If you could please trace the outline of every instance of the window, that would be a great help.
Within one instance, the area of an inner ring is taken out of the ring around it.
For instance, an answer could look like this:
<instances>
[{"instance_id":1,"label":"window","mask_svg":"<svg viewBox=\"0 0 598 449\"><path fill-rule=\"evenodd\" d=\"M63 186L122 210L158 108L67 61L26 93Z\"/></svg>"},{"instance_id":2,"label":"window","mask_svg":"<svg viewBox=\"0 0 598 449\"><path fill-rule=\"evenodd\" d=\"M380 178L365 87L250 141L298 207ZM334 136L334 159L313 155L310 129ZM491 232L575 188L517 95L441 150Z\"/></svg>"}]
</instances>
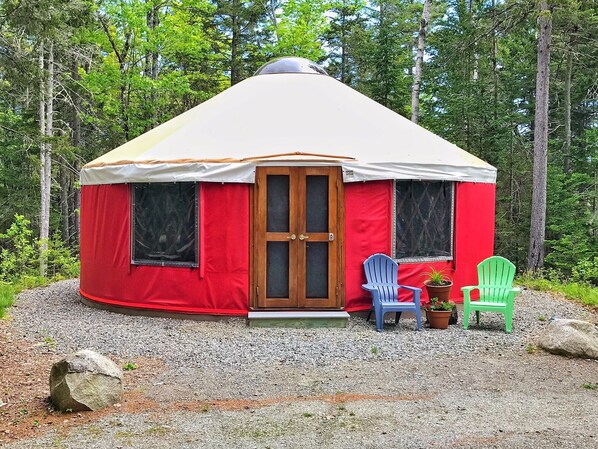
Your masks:
<instances>
[{"instance_id":1,"label":"window","mask_svg":"<svg viewBox=\"0 0 598 449\"><path fill-rule=\"evenodd\" d=\"M196 183L154 183L134 184L132 190L132 263L149 265L198 266L198 188Z\"/></svg>"},{"instance_id":2,"label":"window","mask_svg":"<svg viewBox=\"0 0 598 449\"><path fill-rule=\"evenodd\" d=\"M452 260L453 232L454 186L452 182L434 181L395 181L394 203L395 209L394 246L394 257L403 261L442 260Z\"/></svg>"}]
</instances>

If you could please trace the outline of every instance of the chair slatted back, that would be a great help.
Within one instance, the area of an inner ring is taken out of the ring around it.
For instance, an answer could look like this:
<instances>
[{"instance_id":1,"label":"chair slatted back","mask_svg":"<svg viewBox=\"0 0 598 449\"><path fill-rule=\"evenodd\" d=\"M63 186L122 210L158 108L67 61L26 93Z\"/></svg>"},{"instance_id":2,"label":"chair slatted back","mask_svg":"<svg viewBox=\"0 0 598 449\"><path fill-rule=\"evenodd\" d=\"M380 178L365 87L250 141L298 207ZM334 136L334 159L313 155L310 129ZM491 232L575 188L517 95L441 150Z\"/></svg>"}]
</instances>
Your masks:
<instances>
[{"instance_id":1,"label":"chair slatted back","mask_svg":"<svg viewBox=\"0 0 598 449\"><path fill-rule=\"evenodd\" d=\"M493 256L483 261L477 266L478 274L478 283L481 301L505 303L512 287L516 269L515 265L505 258L498 256Z\"/></svg>"},{"instance_id":2,"label":"chair slatted back","mask_svg":"<svg viewBox=\"0 0 598 449\"><path fill-rule=\"evenodd\" d=\"M393 259L386 255L378 253L371 256L363 263L368 284L372 284L378 286L381 301L397 301L398 297L398 265Z\"/></svg>"}]
</instances>

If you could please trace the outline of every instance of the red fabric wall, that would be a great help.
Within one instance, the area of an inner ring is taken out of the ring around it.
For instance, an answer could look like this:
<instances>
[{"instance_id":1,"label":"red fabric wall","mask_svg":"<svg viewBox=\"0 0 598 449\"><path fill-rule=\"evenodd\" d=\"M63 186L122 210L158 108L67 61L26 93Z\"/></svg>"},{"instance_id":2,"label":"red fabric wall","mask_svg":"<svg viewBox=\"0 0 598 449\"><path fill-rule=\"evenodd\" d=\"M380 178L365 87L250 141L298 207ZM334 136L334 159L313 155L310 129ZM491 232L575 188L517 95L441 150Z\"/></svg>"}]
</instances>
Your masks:
<instances>
[{"instance_id":1,"label":"red fabric wall","mask_svg":"<svg viewBox=\"0 0 598 449\"><path fill-rule=\"evenodd\" d=\"M81 294L89 299L114 305L187 313L247 315L249 303L249 208L249 193L251 186L246 184L222 184L202 183L200 189L200 267L195 269L130 265L130 197L128 185L83 186L81 205ZM371 299L360 287L365 281L362 264L367 257L377 252L391 254L393 181L362 182L345 184L345 270L346 310L351 311L370 309ZM476 264L493 253L495 186L490 184L456 183L454 261L434 263L404 263L400 265L399 280L402 284L423 287L422 273L432 266L439 268L447 267L455 282L452 292L453 300L462 301L460 288L477 282ZM421 299L428 300L424 289Z\"/></svg>"},{"instance_id":2,"label":"red fabric wall","mask_svg":"<svg viewBox=\"0 0 598 449\"><path fill-rule=\"evenodd\" d=\"M457 302L462 302L461 286L477 284L477 263L493 254L494 230L495 184L456 183L455 210L454 261L427 263L401 263L399 270L399 283L423 288L424 277L422 273L429 270L430 266L437 269L446 268L446 272L453 277L454 285L451 294L452 299ZM361 289L361 284L366 282L362 264L367 257L378 252L390 255L392 242L392 205L393 181L355 183L345 184L346 244L345 256L346 268L346 311L368 310L371 305L371 296ZM422 300L427 301L427 295L424 288L422 292Z\"/></svg>"},{"instance_id":3,"label":"red fabric wall","mask_svg":"<svg viewBox=\"0 0 598 449\"><path fill-rule=\"evenodd\" d=\"M202 183L200 189L200 268L142 266L130 264L130 197L128 185L82 186L81 212L81 294L90 299L114 305L155 309L184 313L196 313L238 315L247 315L249 300L249 184L220 184Z\"/></svg>"},{"instance_id":4,"label":"red fabric wall","mask_svg":"<svg viewBox=\"0 0 598 449\"><path fill-rule=\"evenodd\" d=\"M368 310L371 305L371 296L360 287L366 282L362 263L371 255L377 252L391 255L392 227L392 201L393 197L392 186L392 181L377 181L373 182L345 183L345 302L347 311Z\"/></svg>"}]
</instances>

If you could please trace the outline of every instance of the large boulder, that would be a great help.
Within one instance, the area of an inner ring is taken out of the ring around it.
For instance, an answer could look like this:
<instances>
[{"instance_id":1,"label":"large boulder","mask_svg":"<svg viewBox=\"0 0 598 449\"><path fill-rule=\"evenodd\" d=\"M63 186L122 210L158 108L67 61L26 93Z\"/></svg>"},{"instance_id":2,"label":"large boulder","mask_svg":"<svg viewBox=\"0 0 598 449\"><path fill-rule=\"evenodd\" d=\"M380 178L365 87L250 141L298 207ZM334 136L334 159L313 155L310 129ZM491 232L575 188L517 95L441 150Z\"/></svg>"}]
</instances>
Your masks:
<instances>
[{"instance_id":1,"label":"large boulder","mask_svg":"<svg viewBox=\"0 0 598 449\"><path fill-rule=\"evenodd\" d=\"M52 367L50 375L50 391L52 403L61 411L76 411L97 410L120 402L122 391L122 372L109 358L90 350L80 350L55 363Z\"/></svg>"},{"instance_id":2,"label":"large boulder","mask_svg":"<svg viewBox=\"0 0 598 449\"><path fill-rule=\"evenodd\" d=\"M585 321L565 319L557 319L549 323L539 340L539 346L551 353L575 357L598 359L598 327L591 323Z\"/></svg>"}]
</instances>

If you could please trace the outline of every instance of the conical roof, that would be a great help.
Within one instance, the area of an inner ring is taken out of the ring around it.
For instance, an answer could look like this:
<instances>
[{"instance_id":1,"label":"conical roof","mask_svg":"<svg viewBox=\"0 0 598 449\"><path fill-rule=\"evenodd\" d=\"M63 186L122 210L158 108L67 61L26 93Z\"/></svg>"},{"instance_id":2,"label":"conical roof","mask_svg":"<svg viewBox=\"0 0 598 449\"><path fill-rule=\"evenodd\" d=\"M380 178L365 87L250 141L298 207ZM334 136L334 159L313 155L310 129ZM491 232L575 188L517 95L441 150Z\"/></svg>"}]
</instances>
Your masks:
<instances>
[{"instance_id":1,"label":"conical roof","mask_svg":"<svg viewBox=\"0 0 598 449\"><path fill-rule=\"evenodd\" d=\"M495 183L496 168L363 95L331 77L317 73L270 72L244 80L220 94L85 165L81 173L81 184L102 184L140 182L206 181L253 183L256 165L341 165L345 182L389 179L444 180Z\"/></svg>"}]
</instances>

